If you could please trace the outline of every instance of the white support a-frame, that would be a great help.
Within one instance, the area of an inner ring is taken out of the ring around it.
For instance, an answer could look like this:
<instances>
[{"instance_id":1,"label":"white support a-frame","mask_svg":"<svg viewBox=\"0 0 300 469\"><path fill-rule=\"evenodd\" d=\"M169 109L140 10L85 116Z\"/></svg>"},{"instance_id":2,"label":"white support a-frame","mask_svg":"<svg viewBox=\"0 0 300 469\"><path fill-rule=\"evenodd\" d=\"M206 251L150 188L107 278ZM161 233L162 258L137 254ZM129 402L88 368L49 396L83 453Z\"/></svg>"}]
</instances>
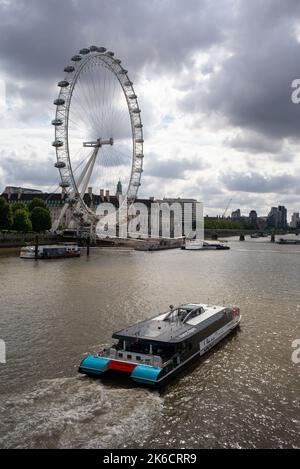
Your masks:
<instances>
[{"instance_id":1,"label":"white support a-frame","mask_svg":"<svg viewBox=\"0 0 300 469\"><path fill-rule=\"evenodd\" d=\"M84 147L90 147L94 148L94 149L83 170L79 176L76 182L77 189L80 196L74 210L78 210L80 208L81 202L85 194L90 181L99 150L102 145L113 145L113 138L105 139L100 138L95 141L85 142L83 144ZM70 206L69 202L66 202L63 207L58 217L54 222L52 226L52 231L56 231L58 228L67 210ZM74 198L76 194L75 187L70 195L70 199Z\"/></svg>"}]
</instances>

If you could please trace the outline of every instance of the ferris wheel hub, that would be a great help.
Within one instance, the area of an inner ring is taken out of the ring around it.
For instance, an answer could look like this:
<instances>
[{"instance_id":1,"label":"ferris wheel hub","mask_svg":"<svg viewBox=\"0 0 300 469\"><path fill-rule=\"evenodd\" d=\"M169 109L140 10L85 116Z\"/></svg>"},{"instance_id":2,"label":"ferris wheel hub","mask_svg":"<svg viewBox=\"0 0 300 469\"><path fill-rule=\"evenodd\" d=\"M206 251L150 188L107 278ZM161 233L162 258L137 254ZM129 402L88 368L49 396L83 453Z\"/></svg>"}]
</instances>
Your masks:
<instances>
[{"instance_id":1,"label":"ferris wheel hub","mask_svg":"<svg viewBox=\"0 0 300 469\"><path fill-rule=\"evenodd\" d=\"M95 141L93 141L83 142L83 146L86 147L100 148L103 145L110 145L112 146L114 142L112 138L107 139L99 138Z\"/></svg>"}]
</instances>

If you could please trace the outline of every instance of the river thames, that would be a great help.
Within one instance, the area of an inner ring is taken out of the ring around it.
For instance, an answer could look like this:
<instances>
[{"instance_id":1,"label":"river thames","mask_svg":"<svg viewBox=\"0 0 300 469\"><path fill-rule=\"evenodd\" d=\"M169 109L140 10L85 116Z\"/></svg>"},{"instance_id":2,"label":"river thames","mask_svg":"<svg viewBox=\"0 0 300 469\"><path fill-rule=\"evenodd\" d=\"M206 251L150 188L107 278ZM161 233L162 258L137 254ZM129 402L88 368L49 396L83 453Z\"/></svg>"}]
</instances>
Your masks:
<instances>
[{"instance_id":1,"label":"river thames","mask_svg":"<svg viewBox=\"0 0 300 469\"><path fill-rule=\"evenodd\" d=\"M0 365L0 448L124 448L219 448L300 447L300 365L292 362L292 342L300 337L300 246L287 246L249 240L242 242L230 240L231 250L198 252L177 250L149 252L92 248L90 257L44 261L20 260L16 252L0 252L0 338L6 341L8 363ZM112 332L166 310L169 305L186 302L207 302L217 304L236 304L240 306L242 317L240 329L222 342L211 352L160 391L137 386L125 380L94 380L76 373L79 363L86 353L98 351L101 347L110 344Z\"/></svg>"}]
</instances>

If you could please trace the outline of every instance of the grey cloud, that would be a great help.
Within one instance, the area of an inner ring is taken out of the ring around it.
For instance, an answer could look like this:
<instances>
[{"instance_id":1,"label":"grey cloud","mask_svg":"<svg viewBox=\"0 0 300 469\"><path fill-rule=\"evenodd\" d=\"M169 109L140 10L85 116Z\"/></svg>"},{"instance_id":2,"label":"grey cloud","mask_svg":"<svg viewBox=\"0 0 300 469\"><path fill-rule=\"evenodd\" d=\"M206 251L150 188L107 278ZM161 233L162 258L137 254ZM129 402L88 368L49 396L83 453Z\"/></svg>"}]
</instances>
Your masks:
<instances>
[{"instance_id":1,"label":"grey cloud","mask_svg":"<svg viewBox=\"0 0 300 469\"><path fill-rule=\"evenodd\" d=\"M42 160L37 153L33 152L29 155L30 159L26 160L20 158L13 152L7 153L3 150L0 155L0 166L4 175L5 185L29 185L33 187L37 187L42 186L46 188L52 185L58 186L59 179L57 171L54 167L54 161L53 157L49 157ZM55 188L51 187L53 191Z\"/></svg>"},{"instance_id":2,"label":"grey cloud","mask_svg":"<svg viewBox=\"0 0 300 469\"><path fill-rule=\"evenodd\" d=\"M51 112L56 83L63 75L62 69L72 55L83 46L93 43L102 44L115 50L119 56L125 60L135 80L143 69L149 75L164 73L176 74L184 68L191 70L191 77L196 76L193 70L192 53L199 51L209 51L211 47L222 47L233 54L217 72L211 63L202 65L201 70L209 77L204 88L200 85L181 103L185 110L223 113L233 126L248 127L276 137L298 135L298 123L300 119L300 109L290 101L290 83L298 74L298 59L300 47L296 40L293 29L300 12L299 3L289 0L283 2L278 0L259 2L224 0L218 8L209 0L190 0L184 3L180 0L143 2L131 0L129 9L128 3L116 0L106 1L88 0L84 2L72 0L58 1L20 0L1 4L0 63L8 78L8 92L13 92L14 81L23 83L17 92L24 99L30 117L30 108L37 103L47 104L47 111ZM34 112L42 114L45 108L35 106ZM189 86L194 86L192 77Z\"/></svg>"},{"instance_id":3,"label":"grey cloud","mask_svg":"<svg viewBox=\"0 0 300 469\"><path fill-rule=\"evenodd\" d=\"M299 76L298 60L300 52L300 45L297 41L295 33L295 27L300 15L300 5L292 1L282 2L276 0L262 2L257 1L249 2L243 1L239 3L234 27L228 30L227 50L231 52L231 56L224 61L222 66L217 72L213 73L205 84L199 84L196 90L191 92L181 103L181 107L187 111L196 112L219 113L226 117L228 124L242 128L253 130L266 136L279 139L285 137L299 137L300 107L291 102L291 81Z\"/></svg>"},{"instance_id":4,"label":"grey cloud","mask_svg":"<svg viewBox=\"0 0 300 469\"><path fill-rule=\"evenodd\" d=\"M186 181L181 181L183 184L179 190L178 185L170 184L169 179L164 179L148 176L144 180L141 190L140 197L146 197L152 195L159 197L166 195L195 198L203 203L204 209L204 214L217 215L222 215L230 199L231 202L226 215L230 215L231 211L241 207L243 215L248 215L251 209L255 209L260 216L266 216L270 209L270 207L279 203L291 203L296 209L298 197L281 195L280 198L271 193L266 195L262 198L260 194L252 192L232 192L232 189L227 189L226 184L216 178L215 180L203 179L200 177L196 180L196 184L191 184Z\"/></svg>"},{"instance_id":5,"label":"grey cloud","mask_svg":"<svg viewBox=\"0 0 300 469\"><path fill-rule=\"evenodd\" d=\"M237 150L242 152L257 153L277 153L281 151L283 144L281 140L272 139L255 132L238 132L234 137L228 138L224 142L224 144Z\"/></svg>"},{"instance_id":6,"label":"grey cloud","mask_svg":"<svg viewBox=\"0 0 300 469\"><path fill-rule=\"evenodd\" d=\"M123 1L117 0L63 0L18 0L18 2L6 2L0 4L0 63L2 71L6 75L8 96L22 98L25 107L19 115L21 122L29 122L53 113L52 101L57 94L56 84L63 76L63 68L80 48L93 44L102 45L115 51L129 69L131 78L136 84L143 69L150 78L165 73L173 74L186 67L190 69L192 65L191 58L195 51L204 50L224 40L224 25L231 22L230 7L234 0L223 0L223 9L214 8L209 0L188 0L188 5L180 0L154 0L150 2L134 0Z\"/></svg>"},{"instance_id":7,"label":"grey cloud","mask_svg":"<svg viewBox=\"0 0 300 469\"><path fill-rule=\"evenodd\" d=\"M258 173L253 172L248 174L241 173L225 174L220 178L222 182L228 190L233 191L260 193L287 193L295 191L299 192L300 188L300 182L298 177L288 174L284 174L266 177Z\"/></svg>"},{"instance_id":8,"label":"grey cloud","mask_svg":"<svg viewBox=\"0 0 300 469\"><path fill-rule=\"evenodd\" d=\"M246 131L240 131L233 137L225 139L223 143L227 146L245 154L244 157L249 168L254 168L256 159L256 158L251 155L266 154L267 158L279 163L289 163L295 160L295 154L290 147L286 143L284 139L280 139L270 138L259 133L245 130Z\"/></svg>"},{"instance_id":9,"label":"grey cloud","mask_svg":"<svg viewBox=\"0 0 300 469\"><path fill-rule=\"evenodd\" d=\"M294 161L296 157L296 155L289 150L283 150L283 151L277 154L273 155L273 159L275 162L282 163L289 163Z\"/></svg>"},{"instance_id":10,"label":"grey cloud","mask_svg":"<svg viewBox=\"0 0 300 469\"><path fill-rule=\"evenodd\" d=\"M165 1L154 0L150 2L130 0L126 2L115 0L90 0L82 1L66 0L62 1L21 0L1 6L2 26L0 36L0 53L6 70L15 72L18 77L34 77L36 73L40 75L54 78L58 70L62 68L66 60L80 48L94 43L114 49L131 65L140 67L146 63L165 69L181 67L194 50L204 49L223 39L223 30L218 26L231 20L229 7L233 0L224 0L224 10L216 9L209 0L189 0L187 4L179 0Z\"/></svg>"},{"instance_id":11,"label":"grey cloud","mask_svg":"<svg viewBox=\"0 0 300 469\"><path fill-rule=\"evenodd\" d=\"M200 170L204 168L202 161L197 158L193 158L189 159L185 158L179 159L162 159L158 156L150 152L147 157L147 161L145 160L144 172L146 177L149 176L160 178L171 179L186 179L188 176L188 171L196 170Z\"/></svg>"}]
</instances>

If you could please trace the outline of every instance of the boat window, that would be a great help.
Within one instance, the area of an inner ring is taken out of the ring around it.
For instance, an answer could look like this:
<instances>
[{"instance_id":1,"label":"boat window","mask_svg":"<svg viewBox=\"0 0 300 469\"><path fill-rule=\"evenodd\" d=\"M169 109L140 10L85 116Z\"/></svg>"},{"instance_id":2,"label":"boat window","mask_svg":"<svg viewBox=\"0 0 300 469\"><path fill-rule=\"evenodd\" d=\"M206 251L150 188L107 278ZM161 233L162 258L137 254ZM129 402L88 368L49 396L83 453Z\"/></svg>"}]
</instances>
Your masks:
<instances>
[{"instance_id":1,"label":"boat window","mask_svg":"<svg viewBox=\"0 0 300 469\"><path fill-rule=\"evenodd\" d=\"M119 351L118 355L119 357L123 357L123 353L120 353Z\"/></svg>"},{"instance_id":2,"label":"boat window","mask_svg":"<svg viewBox=\"0 0 300 469\"><path fill-rule=\"evenodd\" d=\"M188 314L190 313L191 309L185 308L176 308L178 309L171 310L167 315L164 320L165 321L174 322L183 321Z\"/></svg>"},{"instance_id":3,"label":"boat window","mask_svg":"<svg viewBox=\"0 0 300 469\"><path fill-rule=\"evenodd\" d=\"M203 312L202 308L198 309L192 312L191 313L189 317L189 319L193 318L197 316Z\"/></svg>"},{"instance_id":4,"label":"boat window","mask_svg":"<svg viewBox=\"0 0 300 469\"><path fill-rule=\"evenodd\" d=\"M138 342L127 342L126 345L126 351L129 352L145 354L148 354L149 352L149 344L148 344L144 342L140 341Z\"/></svg>"},{"instance_id":5,"label":"boat window","mask_svg":"<svg viewBox=\"0 0 300 469\"><path fill-rule=\"evenodd\" d=\"M203 306L199 308L194 310L194 312L192 309L188 315L186 315L185 320L185 321L189 321L189 320L198 316L204 312Z\"/></svg>"},{"instance_id":6,"label":"boat window","mask_svg":"<svg viewBox=\"0 0 300 469\"><path fill-rule=\"evenodd\" d=\"M132 355L131 354L127 354L127 358L130 359L132 358Z\"/></svg>"},{"instance_id":7,"label":"boat window","mask_svg":"<svg viewBox=\"0 0 300 469\"><path fill-rule=\"evenodd\" d=\"M136 356L136 360L139 361L141 360L141 357L140 356Z\"/></svg>"}]
</instances>

